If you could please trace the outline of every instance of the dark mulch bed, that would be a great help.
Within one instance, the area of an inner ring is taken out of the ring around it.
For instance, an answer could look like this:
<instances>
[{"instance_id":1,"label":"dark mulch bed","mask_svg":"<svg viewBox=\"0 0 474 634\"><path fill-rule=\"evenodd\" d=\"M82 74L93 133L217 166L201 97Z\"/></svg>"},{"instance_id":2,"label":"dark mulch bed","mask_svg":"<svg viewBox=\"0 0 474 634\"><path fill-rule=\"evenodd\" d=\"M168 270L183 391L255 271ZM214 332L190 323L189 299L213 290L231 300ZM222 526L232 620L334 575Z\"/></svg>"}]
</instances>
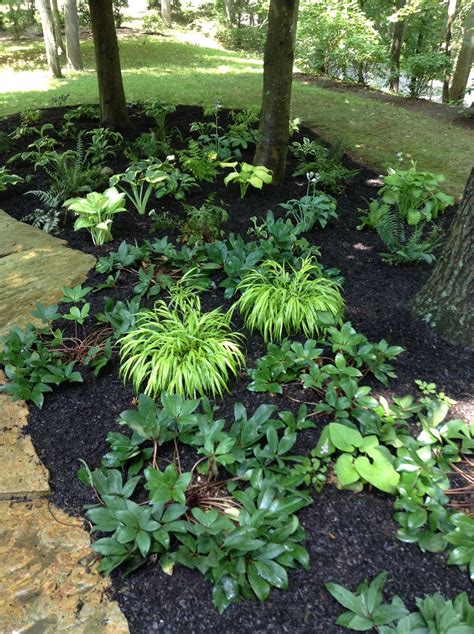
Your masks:
<instances>
[{"instance_id":1,"label":"dark mulch bed","mask_svg":"<svg viewBox=\"0 0 474 634\"><path fill-rule=\"evenodd\" d=\"M391 497L373 492L354 494L327 486L300 515L307 534L306 545L311 557L311 570L291 572L289 592L273 591L265 604L245 602L230 607L221 617L211 604L211 586L197 573L177 566L171 578L151 563L125 578L119 573L113 575L113 589L133 633L164 632L343 632L334 623L340 608L324 590L323 582L334 581L352 588L365 577L372 577L384 569L389 570L388 593L398 593L412 608L416 596L439 591L450 597L470 587L467 575L446 563L446 555L423 554L416 545L406 545L396 540ZM359 170L338 202L339 220L324 230L316 230L306 237L321 248L323 265L339 267L345 279L346 318L372 341L382 338L407 349L395 364L399 376L384 392L389 395L413 392L415 378L433 381L450 396L460 401L455 412L466 417L472 412L467 401L470 395L469 372L473 355L444 341L410 313L410 300L429 276L429 267L390 267L379 260L380 241L374 234L357 232L357 208L375 194L374 174L354 165ZM131 406L132 392L118 377L118 363L114 359L96 379L87 369L83 371L84 383L62 387L47 397L42 411L31 406L28 429L39 455L51 473L52 501L70 513L80 515L84 504L92 502L91 491L83 487L75 477L80 457L96 468L106 450L106 432L119 429L115 422L118 414ZM251 215L263 216L266 210L305 193L305 179L288 178L283 186L266 188L262 193L251 190L242 202L235 188L224 189L221 177L216 184L205 185L189 197L188 203L199 204L213 190L230 208L226 230L245 235ZM140 242L149 237L150 220L132 213L119 215L113 226L114 242L102 247L92 247L87 231L74 232L70 223L61 233L71 246L99 256L116 249L122 240ZM285 396L254 395L246 390L247 376L241 376L221 405L221 413L230 417L234 402L241 401L252 411L262 402L273 402L281 409L295 409L296 403ZM41 178L35 174L32 183L15 188L0 198L0 206L19 220L35 203L22 192L41 187ZM95 294L91 300L96 311L105 297L130 298L134 275L122 275L119 288ZM169 116L169 125L179 127L186 136L191 122L201 118L201 109L186 107ZM149 128L149 122L132 109L132 120L125 137L131 139ZM258 335L247 339L248 367L266 350ZM297 448L302 452L310 450L317 440L318 431L302 432ZM226 303L219 289L203 295L203 308ZM63 111L57 108L44 114L44 119L59 125ZM172 201L160 202L162 208L182 215L180 205ZM1 122L0 129L8 130L18 122L14 118ZM124 170L123 158L110 163L115 172ZM101 276L92 271L86 283L99 281ZM303 392L291 393L304 401ZM315 137L308 129L299 134ZM454 213L452 209L447 215L446 226ZM28 169L14 170L24 176ZM295 168L290 160L288 174Z\"/></svg>"}]
</instances>

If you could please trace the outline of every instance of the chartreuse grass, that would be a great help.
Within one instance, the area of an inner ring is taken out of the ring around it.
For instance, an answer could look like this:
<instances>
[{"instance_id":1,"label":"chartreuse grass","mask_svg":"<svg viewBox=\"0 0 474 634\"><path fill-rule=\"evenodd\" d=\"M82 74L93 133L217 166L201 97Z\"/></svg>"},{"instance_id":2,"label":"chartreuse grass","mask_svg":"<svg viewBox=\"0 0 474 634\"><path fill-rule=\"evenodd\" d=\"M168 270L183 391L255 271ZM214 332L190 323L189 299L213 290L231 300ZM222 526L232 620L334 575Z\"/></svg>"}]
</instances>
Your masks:
<instances>
[{"instance_id":1,"label":"chartreuse grass","mask_svg":"<svg viewBox=\"0 0 474 634\"><path fill-rule=\"evenodd\" d=\"M320 268L311 258L302 259L299 269L270 260L264 262L261 267L250 272L238 286L241 296L235 305L243 316L247 328L251 331L258 330L266 341L280 341L286 336L302 332L307 337L311 337L328 327L336 325L342 318L344 306L338 283L321 275Z\"/></svg>"},{"instance_id":2,"label":"chartreuse grass","mask_svg":"<svg viewBox=\"0 0 474 634\"><path fill-rule=\"evenodd\" d=\"M155 396L163 392L176 393L193 398L198 395L218 396L224 392L231 377L236 375L239 369L245 365L245 358L240 347L241 336L231 331L230 316L217 309L207 312L201 312L200 299L189 296L173 298L168 305L162 300L156 303L153 310L144 310L138 313L136 326L119 340L121 363L120 372L125 380L130 379L137 393L143 391L148 395Z\"/></svg>"},{"instance_id":3,"label":"chartreuse grass","mask_svg":"<svg viewBox=\"0 0 474 634\"><path fill-rule=\"evenodd\" d=\"M371 100L359 94L353 95L295 81L293 92L292 115L308 123L327 140L340 139L354 159L381 172L395 163L399 151L416 161L420 170L444 173L447 179L446 190L453 195L461 195L471 166L474 132L447 123L418 112L409 112L400 107ZM127 99L131 102L151 98L182 104L208 105L218 99L227 107L246 107L260 104L262 87L262 64L260 60L239 53L156 37L140 36L120 40L121 59ZM95 75L92 42L86 41L82 46L86 71L58 80L49 78L45 69L41 42L0 45L0 116L35 107L47 107L58 103L58 98L68 95L67 104L97 101L97 84Z\"/></svg>"}]
</instances>

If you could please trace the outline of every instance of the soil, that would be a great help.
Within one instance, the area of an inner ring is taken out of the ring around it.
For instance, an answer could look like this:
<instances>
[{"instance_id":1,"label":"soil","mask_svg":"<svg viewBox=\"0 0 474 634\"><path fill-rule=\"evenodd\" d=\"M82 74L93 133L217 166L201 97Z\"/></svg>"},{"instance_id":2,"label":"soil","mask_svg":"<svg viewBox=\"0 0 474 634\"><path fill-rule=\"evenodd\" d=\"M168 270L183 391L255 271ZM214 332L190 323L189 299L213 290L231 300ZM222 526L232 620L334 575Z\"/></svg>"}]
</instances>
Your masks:
<instances>
[{"instance_id":1,"label":"soil","mask_svg":"<svg viewBox=\"0 0 474 634\"><path fill-rule=\"evenodd\" d=\"M211 586L198 572L176 567L172 576L166 576L158 566L150 563L126 578L120 573L113 573L113 591L127 619L132 633L223 632L244 634L254 632L343 632L334 622L342 608L326 593L323 584L331 580L353 589L364 577L372 578L382 570L388 570L387 594L399 594L412 609L416 597L439 591L449 598L470 587L467 575L454 566L447 566L447 554L423 554L416 545L404 544L396 539L392 497L372 491L355 494L327 485L321 493L314 495L314 503L300 513L310 557L310 569L291 572L288 592L273 590L265 603L240 602L219 615L211 604ZM375 174L346 160L347 166L358 170L338 200L339 219L323 230L316 229L306 236L311 243L320 246L322 264L340 269L345 281L346 319L373 342L383 338L406 349L394 364L399 377L386 388L376 387L374 392L389 395L413 394L415 378L435 382L439 388L458 401L454 414L467 420L474 414L471 377L472 353L446 342L410 313L410 301L430 274L429 266L391 267L380 261L381 242L373 232L357 232L357 209L375 195L378 184ZM42 411L31 405L28 430L38 454L51 473L52 502L74 515L83 515L83 505L94 501L90 490L82 486L75 475L81 458L95 469L106 450L105 437L110 430L118 431L117 414L132 406L133 391L119 379L117 358L113 358L97 378L86 368L81 370L85 383L62 386L47 396ZM215 184L205 184L189 196L187 203L199 205L213 191L228 205L229 219L224 230L245 236L252 216L264 216L267 209L278 210L278 204L305 194L305 179L290 177L295 165L290 159L285 184L251 192L241 201L236 188L225 188L220 177ZM131 213L118 215L113 227L114 242L94 248L86 231L74 232L70 221L60 233L72 247L100 256L117 249L122 240L139 243L150 237L151 219ZM230 419L235 401L243 402L251 412L262 402L273 402L282 410L296 410L295 398L305 401L305 393L293 386L277 397L247 392L248 377L243 374L231 386L232 392L219 402L220 414ZM0 206L19 220L37 204L25 191L46 187L41 174L33 174L32 182L11 189L0 196ZM123 273L117 287L93 294L91 313L98 312L106 295L119 299L130 298L136 277L133 273ZM191 121L202 119L201 108L180 107L168 118L168 127L178 127L186 138ZM131 107L131 122L124 136L130 140L149 128L152 123ZM260 336L247 336L247 360L250 368L266 349ZM319 431L300 432L298 450L303 454L315 446ZM219 288L203 294L203 308L227 304ZM60 127L64 109L45 110L42 121ZM182 216L181 205L168 199L157 206ZM122 156L109 163L113 171L122 171L127 164ZM18 124L18 116L2 122L0 128L7 132ZM105 278L92 270L85 285L100 282ZM25 177L31 171L26 165L14 171ZM446 212L445 224L447 229L456 209ZM301 129L300 136L316 137L309 129ZM84 128L96 127L97 122L84 121ZM21 143L9 153L22 149Z\"/></svg>"}]
</instances>

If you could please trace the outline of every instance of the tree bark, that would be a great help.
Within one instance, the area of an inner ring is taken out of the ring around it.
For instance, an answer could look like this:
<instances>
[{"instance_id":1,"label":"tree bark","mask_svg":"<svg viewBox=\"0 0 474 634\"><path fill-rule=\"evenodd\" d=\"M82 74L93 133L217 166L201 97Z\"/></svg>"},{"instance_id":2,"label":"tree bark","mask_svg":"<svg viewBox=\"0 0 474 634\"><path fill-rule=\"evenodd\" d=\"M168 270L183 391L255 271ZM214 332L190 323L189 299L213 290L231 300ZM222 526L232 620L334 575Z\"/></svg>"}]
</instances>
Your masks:
<instances>
[{"instance_id":1,"label":"tree bark","mask_svg":"<svg viewBox=\"0 0 474 634\"><path fill-rule=\"evenodd\" d=\"M394 24L391 46L390 53L390 90L396 93L399 93L400 73L400 60L405 28L405 23L404 18L397 20ZM397 0L396 8L398 13L405 5L407 0Z\"/></svg>"},{"instance_id":2,"label":"tree bark","mask_svg":"<svg viewBox=\"0 0 474 634\"><path fill-rule=\"evenodd\" d=\"M37 4L40 15L48 67L53 76L60 79L62 76L58 52L57 45L55 38L53 16L51 5L49 0L37 0Z\"/></svg>"},{"instance_id":3,"label":"tree bark","mask_svg":"<svg viewBox=\"0 0 474 634\"><path fill-rule=\"evenodd\" d=\"M446 26L445 39L444 50L447 57L451 57L452 28L456 10L457 0L449 0L447 17ZM445 103L449 100L449 72L447 72L444 79L443 83L442 98L442 102Z\"/></svg>"},{"instance_id":4,"label":"tree bark","mask_svg":"<svg viewBox=\"0 0 474 634\"><path fill-rule=\"evenodd\" d=\"M161 15L163 22L167 28L172 26L172 19L171 0L161 0Z\"/></svg>"},{"instance_id":5,"label":"tree bark","mask_svg":"<svg viewBox=\"0 0 474 634\"><path fill-rule=\"evenodd\" d=\"M62 35L61 18L58 6L58 0L51 0L51 6L53 15L54 33L55 38L57 47L59 49L59 53L64 52L65 48Z\"/></svg>"},{"instance_id":6,"label":"tree bark","mask_svg":"<svg viewBox=\"0 0 474 634\"><path fill-rule=\"evenodd\" d=\"M434 327L438 333L452 342L474 348L474 167L467 182L463 199L454 219L443 251L428 281L415 298L412 308L415 314Z\"/></svg>"},{"instance_id":7,"label":"tree bark","mask_svg":"<svg viewBox=\"0 0 474 634\"><path fill-rule=\"evenodd\" d=\"M234 25L235 17L235 7L234 0L224 0L224 11L227 23L230 28Z\"/></svg>"},{"instance_id":8,"label":"tree bark","mask_svg":"<svg viewBox=\"0 0 474 634\"><path fill-rule=\"evenodd\" d=\"M128 116L123 85L121 70L118 44L114 20L112 0L89 0L89 4L96 62L99 90L102 124L113 129L120 129L125 127L128 122Z\"/></svg>"},{"instance_id":9,"label":"tree bark","mask_svg":"<svg viewBox=\"0 0 474 634\"><path fill-rule=\"evenodd\" d=\"M464 29L463 41L461 47L458 57L449 93L449 101L460 101L464 98L474 58L474 1L471 6L466 18Z\"/></svg>"},{"instance_id":10,"label":"tree bark","mask_svg":"<svg viewBox=\"0 0 474 634\"><path fill-rule=\"evenodd\" d=\"M269 12L268 29L264 54L264 70L262 106L259 130L259 138L254 159L254 165L263 165L273 171L273 183L278 184L284 180L288 145L291 95L294 54L294 46L298 9L298 0L271 0Z\"/></svg>"},{"instance_id":11,"label":"tree bark","mask_svg":"<svg viewBox=\"0 0 474 634\"><path fill-rule=\"evenodd\" d=\"M68 62L68 66L72 69L78 71L83 70L83 66L82 61L80 45L80 37L79 22L77 10L77 0L65 0L64 5L65 32L66 40L66 54Z\"/></svg>"}]
</instances>

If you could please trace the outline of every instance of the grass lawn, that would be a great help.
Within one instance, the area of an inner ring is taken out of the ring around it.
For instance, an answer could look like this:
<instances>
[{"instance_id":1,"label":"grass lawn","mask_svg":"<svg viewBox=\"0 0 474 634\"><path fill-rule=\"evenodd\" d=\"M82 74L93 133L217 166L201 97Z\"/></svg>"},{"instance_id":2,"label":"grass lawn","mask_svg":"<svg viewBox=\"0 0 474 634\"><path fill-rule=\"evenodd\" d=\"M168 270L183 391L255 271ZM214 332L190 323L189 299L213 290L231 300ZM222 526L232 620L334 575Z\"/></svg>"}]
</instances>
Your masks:
<instances>
[{"instance_id":1,"label":"grass lawn","mask_svg":"<svg viewBox=\"0 0 474 634\"><path fill-rule=\"evenodd\" d=\"M294 82L292 114L307 123L328 141L338 138L343 141L349 153L355 160L380 171L396 163L396 153L401 152L417 161L418 168L445 173L447 180L445 188L451 193L461 195L471 167L474 136L473 132L388 104L380 103L362 96L342 93L311 85ZM245 55L168 38L143 36L120 39L121 57L127 101L134 101L155 98L176 103L210 105L218 99L227 107L242 107L261 103L262 61ZM60 96L68 95L68 104L98 101L92 42L86 41L82 46L86 71L59 80L50 78L45 70L42 42L0 45L0 116L31 108L57 105Z\"/></svg>"}]
</instances>

